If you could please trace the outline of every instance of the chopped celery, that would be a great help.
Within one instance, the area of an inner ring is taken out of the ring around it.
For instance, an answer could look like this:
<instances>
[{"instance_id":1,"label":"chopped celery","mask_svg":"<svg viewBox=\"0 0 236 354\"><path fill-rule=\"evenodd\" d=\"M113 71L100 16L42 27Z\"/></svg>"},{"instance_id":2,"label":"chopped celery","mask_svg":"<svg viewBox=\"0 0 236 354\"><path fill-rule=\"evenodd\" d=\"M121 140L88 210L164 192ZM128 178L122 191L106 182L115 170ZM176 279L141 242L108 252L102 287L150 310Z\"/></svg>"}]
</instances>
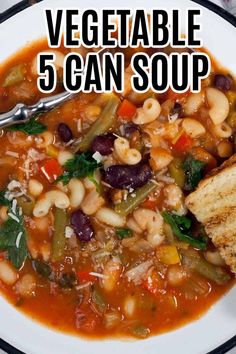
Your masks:
<instances>
[{"instance_id":1,"label":"chopped celery","mask_svg":"<svg viewBox=\"0 0 236 354\"><path fill-rule=\"evenodd\" d=\"M180 159L176 158L168 165L169 172L171 176L175 181L178 186L182 189L184 187L185 183L185 175L184 171L182 167L182 162Z\"/></svg>"},{"instance_id":2,"label":"chopped celery","mask_svg":"<svg viewBox=\"0 0 236 354\"><path fill-rule=\"evenodd\" d=\"M197 253L191 251L185 250L181 250L182 257L182 261L183 265L189 269L198 273L204 277L220 285L222 285L226 283L230 280L230 278L229 274L220 267L212 265L204 259L200 257Z\"/></svg>"},{"instance_id":3,"label":"chopped celery","mask_svg":"<svg viewBox=\"0 0 236 354\"><path fill-rule=\"evenodd\" d=\"M97 311L101 314L103 314L105 312L107 305L103 297L103 296L99 290L97 286L96 288L93 289L91 299L96 308Z\"/></svg>"},{"instance_id":4,"label":"chopped celery","mask_svg":"<svg viewBox=\"0 0 236 354\"><path fill-rule=\"evenodd\" d=\"M96 136L101 135L107 132L113 125L115 121L116 115L116 111L120 101L118 97L112 94L110 99L107 103L99 117L90 128L83 138L82 141L75 145L74 149L74 153L78 152L79 151L84 152L88 150L91 144Z\"/></svg>"},{"instance_id":5,"label":"chopped celery","mask_svg":"<svg viewBox=\"0 0 236 354\"><path fill-rule=\"evenodd\" d=\"M128 198L115 206L115 211L120 214L124 216L128 215L130 213L141 203L146 199L149 194L157 188L156 184L150 181L148 183L141 187L135 190L134 193L131 194L127 197Z\"/></svg>"},{"instance_id":6,"label":"chopped celery","mask_svg":"<svg viewBox=\"0 0 236 354\"><path fill-rule=\"evenodd\" d=\"M24 195L18 198L17 197L17 202L19 207L22 208L23 214L27 216L31 216L33 212L34 204L35 206L35 201L32 197Z\"/></svg>"},{"instance_id":7,"label":"chopped celery","mask_svg":"<svg viewBox=\"0 0 236 354\"><path fill-rule=\"evenodd\" d=\"M63 255L64 253L66 239L65 238L65 230L67 222L67 216L66 211L62 209L56 208L55 215L54 231L52 243L52 261L59 261Z\"/></svg>"},{"instance_id":8,"label":"chopped celery","mask_svg":"<svg viewBox=\"0 0 236 354\"><path fill-rule=\"evenodd\" d=\"M24 80L25 70L25 66L21 64L20 64L11 68L8 73L3 82L3 85L1 86L6 87L11 86L21 82Z\"/></svg>"}]
</instances>

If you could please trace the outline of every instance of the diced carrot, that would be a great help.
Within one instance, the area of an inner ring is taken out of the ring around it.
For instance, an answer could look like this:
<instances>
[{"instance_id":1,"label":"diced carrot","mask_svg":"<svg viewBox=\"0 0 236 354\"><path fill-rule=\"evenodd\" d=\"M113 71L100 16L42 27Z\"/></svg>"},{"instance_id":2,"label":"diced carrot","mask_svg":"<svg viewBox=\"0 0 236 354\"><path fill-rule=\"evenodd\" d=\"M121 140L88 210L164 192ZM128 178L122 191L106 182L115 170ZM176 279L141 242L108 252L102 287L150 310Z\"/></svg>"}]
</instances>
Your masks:
<instances>
[{"instance_id":1,"label":"diced carrot","mask_svg":"<svg viewBox=\"0 0 236 354\"><path fill-rule=\"evenodd\" d=\"M57 178L59 176L63 173L63 171L60 165L56 159L49 159L51 160L47 160L41 168L41 171L48 181L49 183L53 183Z\"/></svg>"},{"instance_id":2,"label":"diced carrot","mask_svg":"<svg viewBox=\"0 0 236 354\"><path fill-rule=\"evenodd\" d=\"M156 254L159 261L167 265L172 265L177 264L180 262L180 258L176 247L175 245L162 245L157 248Z\"/></svg>"},{"instance_id":3,"label":"diced carrot","mask_svg":"<svg viewBox=\"0 0 236 354\"><path fill-rule=\"evenodd\" d=\"M156 206L156 202L157 201L148 199L142 203L141 206L141 207L153 210L155 210L157 205Z\"/></svg>"},{"instance_id":4,"label":"diced carrot","mask_svg":"<svg viewBox=\"0 0 236 354\"><path fill-rule=\"evenodd\" d=\"M156 295L157 295L160 289L163 289L164 283L162 279L159 274L153 271L141 285L142 288L149 291L151 294Z\"/></svg>"},{"instance_id":5,"label":"diced carrot","mask_svg":"<svg viewBox=\"0 0 236 354\"><path fill-rule=\"evenodd\" d=\"M169 88L165 95L166 97L166 99L176 100L180 100L184 98L190 94L190 90L187 90L187 91L183 93L179 93L175 92L170 88Z\"/></svg>"},{"instance_id":6,"label":"diced carrot","mask_svg":"<svg viewBox=\"0 0 236 354\"><path fill-rule=\"evenodd\" d=\"M128 121L132 119L135 114L137 109L135 105L126 99L124 99L119 108L117 112L118 116L119 116L124 119Z\"/></svg>"},{"instance_id":7,"label":"diced carrot","mask_svg":"<svg viewBox=\"0 0 236 354\"><path fill-rule=\"evenodd\" d=\"M89 271L79 271L78 270L77 275L79 282L83 283L87 282L91 282L89 281L94 282L96 279L96 277L92 275L91 275Z\"/></svg>"},{"instance_id":8,"label":"diced carrot","mask_svg":"<svg viewBox=\"0 0 236 354\"><path fill-rule=\"evenodd\" d=\"M188 151L193 145L193 139L185 133L182 133L178 139L174 145L173 143L173 150L179 153L184 153Z\"/></svg>"}]
</instances>

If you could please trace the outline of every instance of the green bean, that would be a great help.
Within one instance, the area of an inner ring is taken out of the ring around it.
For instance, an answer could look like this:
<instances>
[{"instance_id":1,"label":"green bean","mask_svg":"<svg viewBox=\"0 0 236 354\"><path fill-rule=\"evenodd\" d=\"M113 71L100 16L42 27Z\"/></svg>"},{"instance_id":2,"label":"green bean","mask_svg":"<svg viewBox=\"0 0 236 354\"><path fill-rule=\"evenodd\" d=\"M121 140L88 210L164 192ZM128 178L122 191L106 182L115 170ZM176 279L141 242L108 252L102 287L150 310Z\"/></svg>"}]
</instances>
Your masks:
<instances>
[{"instance_id":1,"label":"green bean","mask_svg":"<svg viewBox=\"0 0 236 354\"><path fill-rule=\"evenodd\" d=\"M23 214L27 216L31 216L32 214L35 203L35 201L32 197L24 195L24 196L17 198L17 202L19 207L22 208Z\"/></svg>"},{"instance_id":2,"label":"green bean","mask_svg":"<svg viewBox=\"0 0 236 354\"><path fill-rule=\"evenodd\" d=\"M150 181L148 183L141 187L135 190L134 195L133 194L133 193L128 196L126 200L123 201L115 206L115 211L120 214L124 216L128 215L130 213L140 204L144 201L149 194L157 188L156 184Z\"/></svg>"},{"instance_id":3,"label":"green bean","mask_svg":"<svg viewBox=\"0 0 236 354\"><path fill-rule=\"evenodd\" d=\"M92 292L92 294L91 299L94 304L96 307L99 313L102 314L105 312L107 305L101 293L98 288L94 288Z\"/></svg>"},{"instance_id":4,"label":"green bean","mask_svg":"<svg viewBox=\"0 0 236 354\"><path fill-rule=\"evenodd\" d=\"M107 103L99 117L90 128L83 138L82 141L75 145L74 149L74 153L79 152L77 151L83 152L87 151L96 136L101 135L107 132L113 125L115 121L116 115L116 111L120 101L118 97L112 94L110 99Z\"/></svg>"},{"instance_id":5,"label":"green bean","mask_svg":"<svg viewBox=\"0 0 236 354\"><path fill-rule=\"evenodd\" d=\"M25 69L24 65L20 64L18 65L17 65L12 68L11 68L3 82L3 87L7 87L13 85L14 85L23 81L24 79Z\"/></svg>"},{"instance_id":6,"label":"green bean","mask_svg":"<svg viewBox=\"0 0 236 354\"><path fill-rule=\"evenodd\" d=\"M182 162L180 159L176 158L168 165L169 172L172 178L174 178L174 179L176 183L181 189L184 187L185 183L185 175L184 171L182 167Z\"/></svg>"},{"instance_id":7,"label":"green bean","mask_svg":"<svg viewBox=\"0 0 236 354\"><path fill-rule=\"evenodd\" d=\"M212 281L219 285L222 285L226 283L230 280L230 278L229 274L220 267L212 265L204 259L199 256L199 255L187 250L181 250L182 258L182 262L184 266L191 270L196 272L202 276Z\"/></svg>"},{"instance_id":8,"label":"green bean","mask_svg":"<svg viewBox=\"0 0 236 354\"><path fill-rule=\"evenodd\" d=\"M60 260L64 253L66 239L65 238L65 230L67 222L67 216L66 211L62 209L56 208L55 214L54 231L52 243L52 261L56 262Z\"/></svg>"}]
</instances>

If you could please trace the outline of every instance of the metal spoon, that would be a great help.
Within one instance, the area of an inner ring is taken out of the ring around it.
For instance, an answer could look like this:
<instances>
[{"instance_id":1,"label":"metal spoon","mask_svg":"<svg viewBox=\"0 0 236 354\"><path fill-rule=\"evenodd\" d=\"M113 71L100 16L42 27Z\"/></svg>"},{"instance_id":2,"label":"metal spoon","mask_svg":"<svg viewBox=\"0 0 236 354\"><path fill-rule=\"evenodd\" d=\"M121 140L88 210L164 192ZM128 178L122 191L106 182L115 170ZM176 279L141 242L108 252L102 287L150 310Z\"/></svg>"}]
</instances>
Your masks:
<instances>
[{"instance_id":1,"label":"metal spoon","mask_svg":"<svg viewBox=\"0 0 236 354\"><path fill-rule=\"evenodd\" d=\"M17 124L25 123L29 121L35 114L47 112L55 108L64 102L74 97L74 94L68 92L65 92L52 96L40 99L35 105L30 105L30 106L20 103L15 106L11 111L1 114L0 115L0 128L5 128L12 125Z\"/></svg>"},{"instance_id":2,"label":"metal spoon","mask_svg":"<svg viewBox=\"0 0 236 354\"><path fill-rule=\"evenodd\" d=\"M74 93L70 93L65 91L59 94L44 98L40 99L36 104L32 105L26 105L22 103L17 104L11 111L1 114L0 115L0 129L16 124L20 124L28 122L35 114L47 112L57 107L68 100L73 98L76 94ZM103 54L110 50L106 48L103 48L98 52L100 61L102 61Z\"/></svg>"}]
</instances>

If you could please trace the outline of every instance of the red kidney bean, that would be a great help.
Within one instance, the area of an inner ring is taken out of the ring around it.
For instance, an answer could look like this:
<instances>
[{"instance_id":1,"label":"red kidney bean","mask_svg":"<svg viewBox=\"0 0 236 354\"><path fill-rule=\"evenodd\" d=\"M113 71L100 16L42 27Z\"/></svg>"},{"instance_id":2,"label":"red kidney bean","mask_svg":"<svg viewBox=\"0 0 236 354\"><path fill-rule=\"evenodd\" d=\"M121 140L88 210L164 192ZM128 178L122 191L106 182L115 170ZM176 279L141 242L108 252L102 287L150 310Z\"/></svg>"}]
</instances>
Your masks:
<instances>
[{"instance_id":1,"label":"red kidney bean","mask_svg":"<svg viewBox=\"0 0 236 354\"><path fill-rule=\"evenodd\" d=\"M132 123L128 123L123 126L124 130L124 137L129 138L130 138L131 135L136 132L139 131L139 126L131 122Z\"/></svg>"},{"instance_id":2,"label":"red kidney bean","mask_svg":"<svg viewBox=\"0 0 236 354\"><path fill-rule=\"evenodd\" d=\"M98 152L102 155L108 155L112 153L112 151L114 144L114 140L117 138L111 133L107 133L109 134L97 136L93 141L92 145L91 146L91 151L94 152Z\"/></svg>"},{"instance_id":3,"label":"red kidney bean","mask_svg":"<svg viewBox=\"0 0 236 354\"><path fill-rule=\"evenodd\" d=\"M90 218L81 210L76 210L71 214L70 218L70 222L73 229L75 233L79 240L83 242L87 242L91 240L94 236L94 231L92 226L90 222Z\"/></svg>"},{"instance_id":4,"label":"red kidney bean","mask_svg":"<svg viewBox=\"0 0 236 354\"><path fill-rule=\"evenodd\" d=\"M58 134L61 140L66 143L73 139L73 134L70 128L67 124L63 123L60 123L57 128Z\"/></svg>"},{"instance_id":5,"label":"red kidney bean","mask_svg":"<svg viewBox=\"0 0 236 354\"><path fill-rule=\"evenodd\" d=\"M148 164L143 162L136 165L128 166L130 165L114 165L109 167L104 173L104 181L110 185L115 188L122 189L127 189L131 188L135 189L144 185L145 185L152 176L152 172Z\"/></svg>"},{"instance_id":6,"label":"red kidney bean","mask_svg":"<svg viewBox=\"0 0 236 354\"><path fill-rule=\"evenodd\" d=\"M226 75L220 74L216 74L214 77L214 86L219 89L225 91L227 91L231 89L232 87L233 81L231 77Z\"/></svg>"}]
</instances>

